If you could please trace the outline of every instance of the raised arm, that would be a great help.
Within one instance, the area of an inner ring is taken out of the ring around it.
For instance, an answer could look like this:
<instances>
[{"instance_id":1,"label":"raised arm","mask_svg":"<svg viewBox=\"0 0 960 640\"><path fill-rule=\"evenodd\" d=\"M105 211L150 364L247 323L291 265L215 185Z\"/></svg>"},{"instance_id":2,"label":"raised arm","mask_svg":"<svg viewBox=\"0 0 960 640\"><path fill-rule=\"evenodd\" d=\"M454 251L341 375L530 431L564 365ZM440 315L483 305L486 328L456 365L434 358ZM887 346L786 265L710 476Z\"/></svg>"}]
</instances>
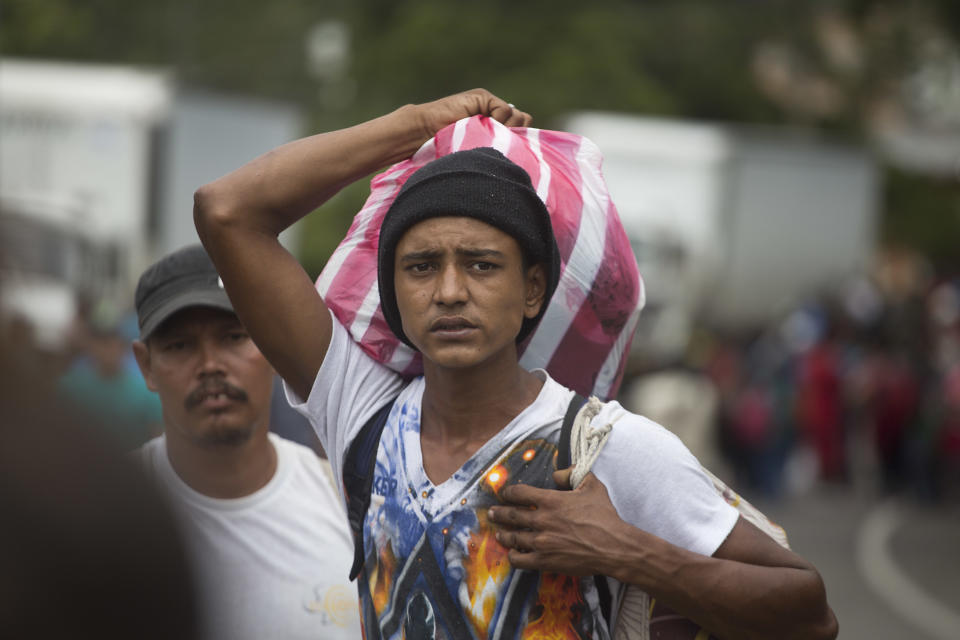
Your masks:
<instances>
[{"instance_id":1,"label":"raised arm","mask_svg":"<svg viewBox=\"0 0 960 640\"><path fill-rule=\"evenodd\" d=\"M311 136L276 148L223 177L198 189L195 194L194 217L199 237L215 263L239 317L275 369L302 398L307 396L326 353L332 330L329 313L300 264L278 242L279 233L332 197L343 187L393 163L409 157L442 127L471 115L487 115L509 126L527 126L531 117L484 90L476 89L425 104L404 106L384 116L347 129Z\"/></svg>"},{"instance_id":2,"label":"raised arm","mask_svg":"<svg viewBox=\"0 0 960 640\"><path fill-rule=\"evenodd\" d=\"M509 549L509 560L514 567L580 575L603 574L638 587L721 638L731 639L773 638L824 639L837 637L837 621L827 603L824 584L815 568L798 555L782 547L741 517L727 538L712 557L690 552L622 521L613 506L604 486L591 472L575 491L553 491L516 484L502 489L501 499L516 506L494 506L489 519L504 528L497 532L497 540ZM558 484L563 484L567 477L557 476Z\"/></svg>"}]
</instances>

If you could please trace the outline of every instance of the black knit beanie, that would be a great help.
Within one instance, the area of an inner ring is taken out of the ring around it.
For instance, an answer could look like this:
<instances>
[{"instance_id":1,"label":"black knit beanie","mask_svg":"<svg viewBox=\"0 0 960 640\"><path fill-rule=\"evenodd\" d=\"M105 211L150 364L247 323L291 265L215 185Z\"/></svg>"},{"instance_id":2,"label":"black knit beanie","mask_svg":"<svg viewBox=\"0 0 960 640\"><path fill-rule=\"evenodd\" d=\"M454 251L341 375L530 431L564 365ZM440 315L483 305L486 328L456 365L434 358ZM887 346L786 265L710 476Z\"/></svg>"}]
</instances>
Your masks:
<instances>
[{"instance_id":1,"label":"black knit beanie","mask_svg":"<svg viewBox=\"0 0 960 640\"><path fill-rule=\"evenodd\" d=\"M547 209L536 193L527 172L493 148L476 148L457 152L438 158L416 171L405 183L385 216L380 229L378 253L378 281L381 305L386 321L396 336L406 344L415 348L404 334L396 300L394 280L396 246L405 232L414 225L429 218L451 216L471 217L495 227L508 234L518 242L528 265L542 264L546 272L546 294L538 315L533 318L525 318L517 338L518 343L527 337L539 322L558 283L560 270L559 254Z\"/></svg>"}]
</instances>

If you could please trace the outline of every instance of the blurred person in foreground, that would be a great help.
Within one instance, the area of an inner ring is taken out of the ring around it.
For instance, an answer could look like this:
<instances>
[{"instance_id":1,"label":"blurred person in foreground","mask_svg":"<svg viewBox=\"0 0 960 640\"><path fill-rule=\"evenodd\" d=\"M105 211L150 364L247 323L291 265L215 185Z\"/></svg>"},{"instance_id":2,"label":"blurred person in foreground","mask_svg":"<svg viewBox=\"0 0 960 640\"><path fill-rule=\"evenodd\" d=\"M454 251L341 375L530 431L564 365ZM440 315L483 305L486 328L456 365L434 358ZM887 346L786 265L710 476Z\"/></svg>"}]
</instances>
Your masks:
<instances>
[{"instance_id":1,"label":"blurred person in foreground","mask_svg":"<svg viewBox=\"0 0 960 640\"><path fill-rule=\"evenodd\" d=\"M83 419L74 407L56 401L54 377L21 366L29 345L10 341L11 336L0 330L0 535L0 638L56 639L71 638L186 640L200 638L192 577L184 545L166 501L138 468L126 461L103 427Z\"/></svg>"},{"instance_id":2,"label":"blurred person in foreground","mask_svg":"<svg viewBox=\"0 0 960 640\"><path fill-rule=\"evenodd\" d=\"M206 252L197 244L165 256L141 275L135 297L141 337L132 347L148 386L161 397L165 434L148 442L137 453L148 473L172 499L197 569L201 611L210 638L239 639L359 638L359 619L347 576L353 545L327 464L306 447L268 433L273 371L238 319Z\"/></svg>"},{"instance_id":3,"label":"blurred person in foreground","mask_svg":"<svg viewBox=\"0 0 960 640\"><path fill-rule=\"evenodd\" d=\"M278 243L278 233L334 195L339 189L413 153L440 129L465 117L483 114L511 126L528 126L531 117L484 90L474 90L422 105L410 105L355 127L302 139L271 151L196 192L194 217L243 321L284 378L292 401L309 415L337 473L358 473L343 468L349 448L370 416L393 404L380 438L369 511L361 515L365 550L358 582L366 638L567 637L608 638L610 625L601 603L601 584L617 598L630 583L724 638L828 638L837 631L817 570L746 522L719 496L682 443L660 426L607 402L593 424L614 423L610 439L584 482L570 492L565 470L551 475L561 421L573 394L541 370L529 372L519 366L517 343L535 327L559 278L559 255L547 211L524 170L491 148L462 151L433 160L409 177L380 226L378 278L382 308L393 332L423 355L424 375L408 381L370 358L333 317L299 263ZM598 573L613 579L582 579Z\"/></svg>"}]
</instances>

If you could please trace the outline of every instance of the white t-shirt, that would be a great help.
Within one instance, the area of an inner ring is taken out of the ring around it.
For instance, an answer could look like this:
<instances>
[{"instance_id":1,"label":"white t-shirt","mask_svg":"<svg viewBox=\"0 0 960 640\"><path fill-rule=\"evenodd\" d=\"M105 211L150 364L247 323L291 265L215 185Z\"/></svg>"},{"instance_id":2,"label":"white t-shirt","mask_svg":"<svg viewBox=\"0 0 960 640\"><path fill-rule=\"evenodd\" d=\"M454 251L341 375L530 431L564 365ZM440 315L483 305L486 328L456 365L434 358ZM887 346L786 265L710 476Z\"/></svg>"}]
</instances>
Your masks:
<instances>
[{"instance_id":1,"label":"white t-shirt","mask_svg":"<svg viewBox=\"0 0 960 640\"><path fill-rule=\"evenodd\" d=\"M472 557L475 543L487 528L479 505L489 498L491 465L517 463L517 444L529 447L531 461L550 447L533 444L560 424L573 393L553 380L543 371L535 371L545 382L536 400L474 454L466 464L440 485L433 485L423 470L418 423L425 380L418 378L406 385L395 373L372 360L350 338L346 330L334 319L331 343L308 399L304 403L287 387L288 401L310 419L331 459L334 474L341 478L344 456L355 434L378 408L397 398L384 430L374 475L373 494L364 529L368 574L380 573L396 565L397 577L409 578L411 568L429 557L422 556L425 540L432 546L443 573L469 575L464 562ZM710 556L728 535L739 514L718 495L693 456L673 434L648 419L626 412L617 402L609 402L593 422L597 425L614 423L611 436L592 470L607 488L614 506L625 521L686 549ZM463 610L477 612L469 621L480 638L496 627L501 605L486 601L469 586L449 589ZM376 619L387 637L399 637L408 615L399 610L404 593L392 593L389 599L373 597ZM440 618L434 587L426 587L429 608L420 599L413 605L431 610L431 617ZM498 573L492 588L499 596L509 592L510 575ZM411 595L423 591L429 580L409 579ZM589 585L582 594L587 607L595 608L595 595L588 593ZM369 557L373 547L379 559ZM520 460L515 473L525 464Z\"/></svg>"},{"instance_id":2,"label":"white t-shirt","mask_svg":"<svg viewBox=\"0 0 960 640\"><path fill-rule=\"evenodd\" d=\"M318 458L309 448L269 434L277 455L277 471L266 485L251 495L235 499L217 499L200 494L188 486L176 473L168 459L165 437L154 438L139 450L143 467L166 490L179 517L197 574L201 611L209 639L241 640L329 638L355 640L361 637L355 586L347 580L353 556L353 546L342 504L327 475L326 462Z\"/></svg>"}]
</instances>

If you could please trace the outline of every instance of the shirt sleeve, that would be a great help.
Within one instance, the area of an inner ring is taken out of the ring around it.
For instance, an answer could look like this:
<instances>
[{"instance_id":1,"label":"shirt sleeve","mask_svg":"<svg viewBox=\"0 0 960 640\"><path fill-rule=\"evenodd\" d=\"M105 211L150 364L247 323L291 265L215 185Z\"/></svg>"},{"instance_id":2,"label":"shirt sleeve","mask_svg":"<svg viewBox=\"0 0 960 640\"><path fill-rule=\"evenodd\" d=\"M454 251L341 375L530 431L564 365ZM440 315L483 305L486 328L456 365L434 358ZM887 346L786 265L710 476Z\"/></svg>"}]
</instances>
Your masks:
<instances>
[{"instance_id":1,"label":"shirt sleeve","mask_svg":"<svg viewBox=\"0 0 960 640\"><path fill-rule=\"evenodd\" d=\"M592 469L596 476L606 486L613 505L625 521L680 547L705 555L712 555L727 537L738 519L740 513L720 496L696 459L675 435L651 420L628 412L617 403L611 401L594 421L595 425L613 421L612 433Z\"/></svg>"},{"instance_id":2,"label":"shirt sleeve","mask_svg":"<svg viewBox=\"0 0 960 640\"><path fill-rule=\"evenodd\" d=\"M329 458L335 477L342 478L342 462L352 440L363 425L376 411L396 397L404 385L402 378L396 373L372 359L352 338L331 312L333 330L329 347L306 400L302 399L284 381L284 390L288 403L309 420Z\"/></svg>"}]
</instances>

